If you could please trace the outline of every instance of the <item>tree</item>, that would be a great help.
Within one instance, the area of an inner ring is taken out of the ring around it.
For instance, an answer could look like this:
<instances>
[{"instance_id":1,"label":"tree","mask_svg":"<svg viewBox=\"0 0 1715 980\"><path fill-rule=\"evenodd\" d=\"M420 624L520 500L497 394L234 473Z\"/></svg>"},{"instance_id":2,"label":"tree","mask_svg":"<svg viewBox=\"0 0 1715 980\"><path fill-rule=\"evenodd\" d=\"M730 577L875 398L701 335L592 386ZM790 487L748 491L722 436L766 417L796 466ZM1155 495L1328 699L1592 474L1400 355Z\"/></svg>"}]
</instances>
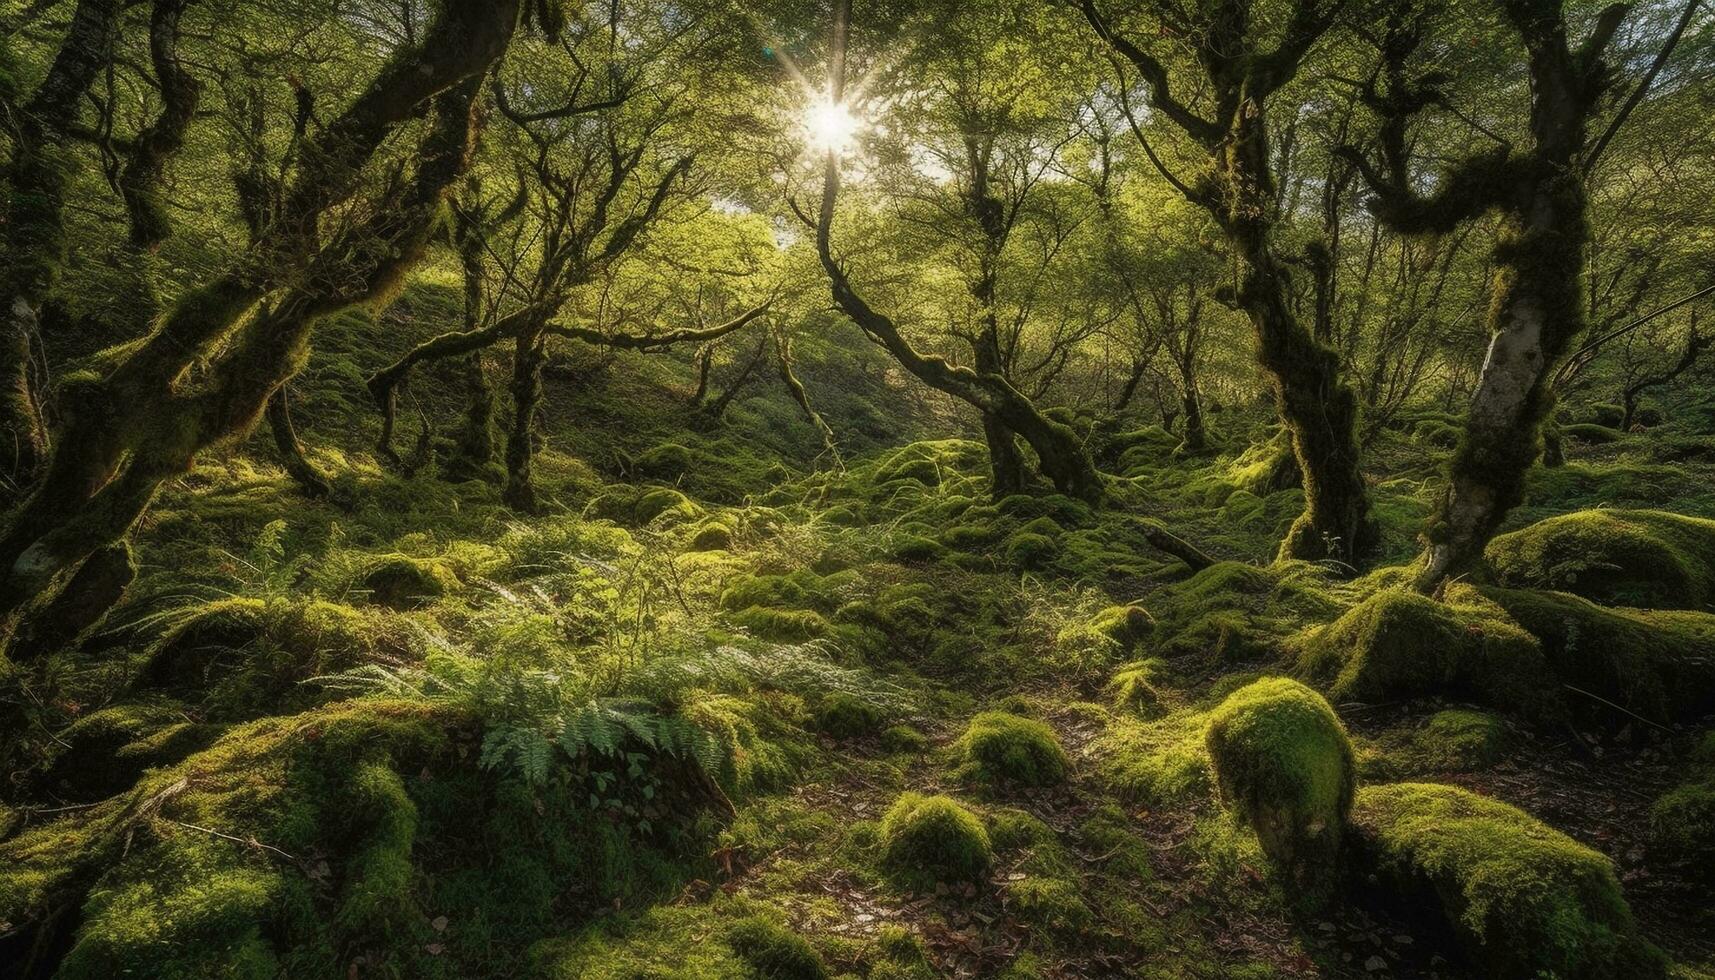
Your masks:
<instances>
[{"instance_id":1,"label":"tree","mask_svg":"<svg viewBox=\"0 0 1715 980\"><path fill-rule=\"evenodd\" d=\"M396 45L350 104L297 146L271 212L248 251L230 266L187 290L146 337L110 352L98 368L67 380L62 393L66 422L41 482L11 514L0 540L0 614L9 637L27 611L55 595L89 558L119 545L165 481L186 471L205 447L242 437L254 426L271 396L302 365L314 327L322 318L359 304L385 302L427 247L441 219L443 201L468 165L477 122L474 106L490 67L506 52L520 18L518 4L449 0L417 43ZM386 182L354 219L324 229L325 217L359 195L385 144L425 113L410 177Z\"/></svg>"},{"instance_id":2,"label":"tree","mask_svg":"<svg viewBox=\"0 0 1715 980\"><path fill-rule=\"evenodd\" d=\"M1074 430L1049 418L1007 375L1007 352L996 304L999 256L1014 232L1031 184L1041 175L1028 154L1007 165L1024 168L1001 180L1010 185L1010 202L995 191L998 135L977 117L976 93L966 92L972 98L962 110L955 104L952 119L963 152L947 158L958 164L964 184L956 197L962 218L972 223L974 260L965 284L979 312L971 335L974 367L959 365L938 354L924 352L905 335L897 321L877 309L859 291L833 249L832 231L842 183L840 151L830 147L824 155L821 203L814 217L799 210L800 217L814 230L817 258L830 284L835 306L919 380L972 406L982 414L995 475L994 493L1005 494L1020 483L1019 466L1012 451L1014 434L1034 449L1041 470L1061 492L1095 502L1103 495L1102 479ZM835 31L827 104L845 106L846 33L849 27L849 2L836 4Z\"/></svg>"},{"instance_id":3,"label":"tree","mask_svg":"<svg viewBox=\"0 0 1715 980\"><path fill-rule=\"evenodd\" d=\"M1185 180L1170 171L1155 150L1129 102L1129 84L1122 79L1121 92L1140 146L1162 173L1187 199L1207 211L1223 229L1240 269L1232 300L1249 315L1257 341L1258 357L1289 429L1304 485L1306 507L1279 547L1281 558L1334 559L1351 568L1361 563L1377 541L1356 443L1358 402L1342 375L1339 356L1303 325L1290 306L1289 274L1274 242L1279 206L1267 112L1270 98L1292 81L1314 45L1330 27L1343 5L1341 0L1294 0L1286 11L1273 46L1265 45L1265 6L1252 0L1223 0L1186 10L1176 3L1149 3L1155 27L1110 21L1092 0L1080 0L1080 9L1100 40L1143 80L1151 110L1203 150L1197 173ZM1152 42L1196 63L1202 107L1181 100L1177 63L1129 38L1146 35L1173 40Z\"/></svg>"},{"instance_id":4,"label":"tree","mask_svg":"<svg viewBox=\"0 0 1715 980\"><path fill-rule=\"evenodd\" d=\"M1490 345L1449 472L1449 483L1426 534L1426 548L1414 582L1419 591L1436 592L1448 578L1472 569L1507 513L1521 500L1525 475L1542 450L1542 427L1553 407L1551 380L1570 343L1586 326L1580 286L1589 238L1586 177L1654 75L1654 70L1632 90L1632 98L1595 140L1588 130L1615 78L1605 55L1629 8L1608 6L1576 47L1561 0L1496 0L1498 13L1524 46L1530 84L1527 140L1519 147L1504 139L1493 149L1462 158L1447 170L1430 196L1417 193L1407 133L1414 117L1446 103L1440 71L1413 71L1413 60L1423 47L1438 6L1391 7L1382 39L1379 77L1365 86L1363 98L1380 119L1380 166L1355 150L1346 151L1369 183L1377 218L1408 234L1444 234L1479 216L1494 213L1503 224L1491 258L1495 267L1489 311ZM1660 53L1657 70L1688 23L1693 3Z\"/></svg>"}]
</instances>

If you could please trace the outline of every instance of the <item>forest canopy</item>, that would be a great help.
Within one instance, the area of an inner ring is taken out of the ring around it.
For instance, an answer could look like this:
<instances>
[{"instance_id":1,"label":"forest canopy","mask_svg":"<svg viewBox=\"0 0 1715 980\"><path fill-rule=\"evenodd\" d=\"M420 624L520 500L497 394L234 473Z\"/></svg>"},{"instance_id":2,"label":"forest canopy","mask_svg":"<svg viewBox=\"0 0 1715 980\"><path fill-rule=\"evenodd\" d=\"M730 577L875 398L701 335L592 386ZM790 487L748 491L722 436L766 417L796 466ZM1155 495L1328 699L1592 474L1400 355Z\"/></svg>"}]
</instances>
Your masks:
<instances>
[{"instance_id":1,"label":"forest canopy","mask_svg":"<svg viewBox=\"0 0 1715 980\"><path fill-rule=\"evenodd\" d=\"M0 973L25 977L1375 977L1715 977L1715 106L1715 4L1673 0L0 0Z\"/></svg>"}]
</instances>

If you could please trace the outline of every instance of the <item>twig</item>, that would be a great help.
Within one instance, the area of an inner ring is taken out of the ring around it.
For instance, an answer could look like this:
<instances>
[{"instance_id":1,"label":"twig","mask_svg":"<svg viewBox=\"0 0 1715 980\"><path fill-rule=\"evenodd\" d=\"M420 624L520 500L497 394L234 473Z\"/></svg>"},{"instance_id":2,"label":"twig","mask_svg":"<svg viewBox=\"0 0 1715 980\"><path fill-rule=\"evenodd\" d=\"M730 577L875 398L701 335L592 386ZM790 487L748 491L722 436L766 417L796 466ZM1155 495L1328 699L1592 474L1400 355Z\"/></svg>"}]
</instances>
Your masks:
<instances>
[{"instance_id":1,"label":"twig","mask_svg":"<svg viewBox=\"0 0 1715 980\"><path fill-rule=\"evenodd\" d=\"M169 818L165 818L171 823L243 845L268 851L277 854L294 863L301 863L298 858L276 847L259 841L253 838L242 838L212 829Z\"/></svg>"}]
</instances>

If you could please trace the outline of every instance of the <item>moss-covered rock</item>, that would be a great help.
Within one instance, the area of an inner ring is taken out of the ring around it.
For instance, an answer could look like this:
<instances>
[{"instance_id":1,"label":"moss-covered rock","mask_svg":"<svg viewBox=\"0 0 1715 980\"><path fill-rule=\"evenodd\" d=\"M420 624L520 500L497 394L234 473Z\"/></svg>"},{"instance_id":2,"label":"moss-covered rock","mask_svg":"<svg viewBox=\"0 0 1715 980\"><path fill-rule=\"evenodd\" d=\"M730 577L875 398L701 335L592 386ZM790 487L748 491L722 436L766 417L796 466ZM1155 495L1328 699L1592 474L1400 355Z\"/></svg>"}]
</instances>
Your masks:
<instances>
[{"instance_id":1,"label":"moss-covered rock","mask_svg":"<svg viewBox=\"0 0 1715 980\"><path fill-rule=\"evenodd\" d=\"M1617 725L1625 723L1625 717L1594 698L1616 703L1629 711L1660 720L1697 718L1715 709L1715 614L1691 611L1608 608L1567 593L1490 588L1483 593L1536 639L1555 679L1578 690L1568 701L1582 714Z\"/></svg>"},{"instance_id":2,"label":"moss-covered rock","mask_svg":"<svg viewBox=\"0 0 1715 980\"><path fill-rule=\"evenodd\" d=\"M757 980L825 980L830 975L821 957L805 939L770 917L758 915L737 922L726 932L726 942L744 962Z\"/></svg>"},{"instance_id":3,"label":"moss-covered rock","mask_svg":"<svg viewBox=\"0 0 1715 980\"><path fill-rule=\"evenodd\" d=\"M998 785L1047 786L1063 782L1071 765L1053 730L1043 722L1004 712L990 711L976 715L954 747L961 760L963 774L981 782Z\"/></svg>"},{"instance_id":4,"label":"moss-covered rock","mask_svg":"<svg viewBox=\"0 0 1715 980\"><path fill-rule=\"evenodd\" d=\"M1485 553L1496 580L1506 586L1564 590L1604 604L1669 609L1703 609L1715 604L1715 521L1652 510L1587 510L1550 518L1495 539Z\"/></svg>"},{"instance_id":5,"label":"moss-covered rock","mask_svg":"<svg viewBox=\"0 0 1715 980\"><path fill-rule=\"evenodd\" d=\"M992 848L988 833L977 815L951 798L907 792L901 795L885 814L880 827L883 867L895 881L906 887L920 889L945 881L974 881L985 875L992 863Z\"/></svg>"},{"instance_id":6,"label":"moss-covered rock","mask_svg":"<svg viewBox=\"0 0 1715 980\"><path fill-rule=\"evenodd\" d=\"M1624 438L1625 434L1618 429L1594 423L1574 423L1560 426L1560 433L1565 439L1590 445L1604 445L1617 442Z\"/></svg>"},{"instance_id":7,"label":"moss-covered rock","mask_svg":"<svg viewBox=\"0 0 1715 980\"><path fill-rule=\"evenodd\" d=\"M43 773L42 783L61 795L77 801L106 798L133 785L145 769L173 764L210 743L221 734L222 726L192 721L180 705L147 702L109 707L83 716L56 737L61 748Z\"/></svg>"},{"instance_id":8,"label":"moss-covered rock","mask_svg":"<svg viewBox=\"0 0 1715 980\"><path fill-rule=\"evenodd\" d=\"M324 699L323 691L301 682L369 662L401 657L403 644L387 613L316 600L239 598L222 600L187 608L146 652L137 684L153 692L168 692L198 706L209 721L247 720L263 713L300 710Z\"/></svg>"},{"instance_id":9,"label":"moss-covered rock","mask_svg":"<svg viewBox=\"0 0 1715 980\"><path fill-rule=\"evenodd\" d=\"M1367 872L1408 905L1426 904L1439 910L1482 975L1503 979L1665 977L1665 961L1640 935L1608 859L1508 805L1448 785L1396 784L1361 789L1352 810L1353 841Z\"/></svg>"},{"instance_id":10,"label":"moss-covered rock","mask_svg":"<svg viewBox=\"0 0 1715 980\"><path fill-rule=\"evenodd\" d=\"M1701 880L1715 880L1715 773L1708 778L1683 784L1658 798L1650 809L1650 846L1652 856L1679 865L1690 875Z\"/></svg>"},{"instance_id":11,"label":"moss-covered rock","mask_svg":"<svg viewBox=\"0 0 1715 980\"><path fill-rule=\"evenodd\" d=\"M836 738L849 738L872 735L881 730L887 719L882 711L871 703L846 692L837 692L825 696L814 708L814 720L818 730Z\"/></svg>"},{"instance_id":12,"label":"moss-covered rock","mask_svg":"<svg viewBox=\"0 0 1715 980\"><path fill-rule=\"evenodd\" d=\"M401 554L379 557L364 570L362 584L370 602L398 610L417 608L459 588L461 583L450 566L440 560L416 558Z\"/></svg>"},{"instance_id":13,"label":"moss-covered rock","mask_svg":"<svg viewBox=\"0 0 1715 980\"><path fill-rule=\"evenodd\" d=\"M1254 829L1265 852L1312 903L1330 895L1339 869L1339 850L1356 783L1353 747L1341 723L1322 696L1294 680L1266 677L1231 694L1210 714L1206 740L1221 800L1243 824Z\"/></svg>"},{"instance_id":14,"label":"moss-covered rock","mask_svg":"<svg viewBox=\"0 0 1715 980\"><path fill-rule=\"evenodd\" d=\"M1564 710L1556 681L1535 638L1514 622L1504 609L1465 586L1450 586L1443 602L1403 589L1384 589L1330 624L1311 633L1301 645L1298 662L1303 673L1326 689L1333 700L1377 703L1439 695L1456 696L1542 720L1559 718Z\"/></svg>"},{"instance_id":15,"label":"moss-covered rock","mask_svg":"<svg viewBox=\"0 0 1715 980\"><path fill-rule=\"evenodd\" d=\"M1031 876L1011 883L1006 887L1005 902L1020 917L1034 926L1052 933L1077 933L1089 927L1094 920L1094 914L1082 898L1078 884L1063 878Z\"/></svg>"}]
</instances>

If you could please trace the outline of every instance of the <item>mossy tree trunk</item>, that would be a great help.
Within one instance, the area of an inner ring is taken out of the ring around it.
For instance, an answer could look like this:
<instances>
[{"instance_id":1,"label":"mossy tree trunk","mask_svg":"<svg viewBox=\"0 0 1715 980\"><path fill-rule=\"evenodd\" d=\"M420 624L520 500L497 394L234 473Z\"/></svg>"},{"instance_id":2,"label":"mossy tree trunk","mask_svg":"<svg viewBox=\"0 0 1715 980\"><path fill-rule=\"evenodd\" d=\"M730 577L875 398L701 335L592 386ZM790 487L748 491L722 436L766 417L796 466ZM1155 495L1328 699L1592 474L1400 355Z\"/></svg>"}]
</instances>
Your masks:
<instances>
[{"instance_id":1,"label":"mossy tree trunk","mask_svg":"<svg viewBox=\"0 0 1715 980\"><path fill-rule=\"evenodd\" d=\"M187 472L202 449L249 433L275 391L302 366L314 324L334 312L391 297L426 248L440 220L446 192L467 166L475 127L474 98L486 72L507 48L518 19L518 4L476 0L451 0L417 46L398 48L359 97L303 147L300 163L275 221L235 268L193 288L108 373L66 386L66 426L41 484L12 514L0 538L0 618L9 641L21 617L55 594L89 557L121 541L167 480ZM399 128L433 105L433 119L418 149L416 174L348 233L376 247L351 250L349 236L324 249L317 231L322 214L354 196L372 156Z\"/></svg>"},{"instance_id":2,"label":"mossy tree trunk","mask_svg":"<svg viewBox=\"0 0 1715 980\"><path fill-rule=\"evenodd\" d=\"M328 477L309 460L295 429L290 409L288 386L283 383L267 402L266 415L276 448L288 473L307 495L316 498L325 498L331 495L332 485Z\"/></svg>"},{"instance_id":3,"label":"mossy tree trunk","mask_svg":"<svg viewBox=\"0 0 1715 980\"><path fill-rule=\"evenodd\" d=\"M1357 438L1357 400L1343 376L1338 354L1319 341L1291 310L1288 274L1272 243L1278 208L1266 114L1266 101L1294 77L1311 48L1329 28L1342 6L1337 0L1293 0L1273 49L1261 49L1250 0L1200 7L1183 26L1196 36L1192 47L1206 77L1207 116L1180 100L1163 62L1116 32L1092 0L1080 0L1081 11L1098 36L1139 73L1152 94L1152 107L1206 150L1206 166L1188 181L1161 170L1187 199L1207 210L1222 227L1240 265L1235 299L1251 320L1260 363L1276 395L1282 418L1292 435L1294 455L1303 474L1305 508L1280 545L1279 558L1330 559L1354 569L1371 554L1378 538L1362 473Z\"/></svg>"},{"instance_id":4,"label":"mossy tree trunk","mask_svg":"<svg viewBox=\"0 0 1715 980\"><path fill-rule=\"evenodd\" d=\"M1530 140L1526 147L1507 146L1457 162L1428 199L1414 193L1406 132L1414 115L1442 102L1433 75L1414 80L1408 74L1409 61L1429 33L1428 14L1405 6L1390 10L1380 78L1365 89L1364 100L1381 118L1381 169L1349 147L1342 152L1358 166L1372 189L1377 217L1400 232L1442 235L1483 214L1496 213L1502 226L1493 253L1488 351L1468 410L1464 434L1449 465L1448 484L1431 519L1414 583L1421 592L1436 592L1448 579L1472 570L1508 512L1522 500L1525 477L1543 449L1543 430L1553 409L1553 377L1573 338L1584 329L1585 317L1579 282L1589 238L1585 178L1597 155L1588 148L1587 126L1611 79L1602 56L1629 8L1607 7L1580 48L1571 47L1560 4L1549 0L1496 0L1525 45L1531 85Z\"/></svg>"},{"instance_id":5,"label":"mossy tree trunk","mask_svg":"<svg viewBox=\"0 0 1715 980\"><path fill-rule=\"evenodd\" d=\"M162 103L159 113L136 137L133 150L117 181L130 221L130 246L143 253L155 250L170 236L172 226L167 203L161 190L167 164L180 150L200 103L202 85L180 62L178 51L182 15L197 0L154 0L151 14L149 48Z\"/></svg>"},{"instance_id":6,"label":"mossy tree trunk","mask_svg":"<svg viewBox=\"0 0 1715 980\"><path fill-rule=\"evenodd\" d=\"M69 29L43 81L12 120L13 144L5 175L9 193L0 257L0 316L4 316L4 340L0 344L0 481L16 494L28 489L47 461L51 443L43 412L41 310L56 282L67 250L63 216L66 188L75 171L77 158L71 145L88 89L109 60L123 5L121 0L79 0L72 14Z\"/></svg>"},{"instance_id":7,"label":"mossy tree trunk","mask_svg":"<svg viewBox=\"0 0 1715 980\"><path fill-rule=\"evenodd\" d=\"M507 477L501 498L506 505L522 513L534 513L539 507L532 475L532 464L537 449L535 419L541 396L542 366L545 356L546 335L538 328L520 335L514 343L511 388L513 406L506 444L506 465Z\"/></svg>"}]
</instances>

